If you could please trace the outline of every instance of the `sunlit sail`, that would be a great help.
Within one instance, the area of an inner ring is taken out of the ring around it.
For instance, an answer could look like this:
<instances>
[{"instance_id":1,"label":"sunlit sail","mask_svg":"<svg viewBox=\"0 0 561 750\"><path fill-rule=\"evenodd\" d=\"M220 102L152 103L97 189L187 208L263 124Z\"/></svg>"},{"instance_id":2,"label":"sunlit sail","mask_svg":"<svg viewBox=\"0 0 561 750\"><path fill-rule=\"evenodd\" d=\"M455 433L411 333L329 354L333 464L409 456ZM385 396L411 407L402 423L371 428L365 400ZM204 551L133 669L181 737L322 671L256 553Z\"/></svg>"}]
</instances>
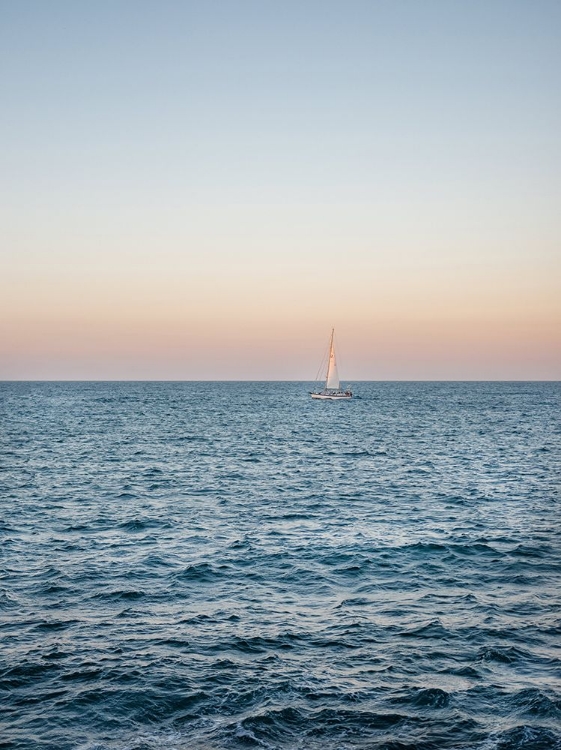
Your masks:
<instances>
[{"instance_id":1,"label":"sunlit sail","mask_svg":"<svg viewBox=\"0 0 561 750\"><path fill-rule=\"evenodd\" d=\"M336 360L334 344L334 329L332 329L329 350L327 370L325 381L325 387L320 391L311 393L312 398L317 399L328 399L333 400L348 399L352 398L352 392L348 389L342 389L339 378Z\"/></svg>"}]
</instances>

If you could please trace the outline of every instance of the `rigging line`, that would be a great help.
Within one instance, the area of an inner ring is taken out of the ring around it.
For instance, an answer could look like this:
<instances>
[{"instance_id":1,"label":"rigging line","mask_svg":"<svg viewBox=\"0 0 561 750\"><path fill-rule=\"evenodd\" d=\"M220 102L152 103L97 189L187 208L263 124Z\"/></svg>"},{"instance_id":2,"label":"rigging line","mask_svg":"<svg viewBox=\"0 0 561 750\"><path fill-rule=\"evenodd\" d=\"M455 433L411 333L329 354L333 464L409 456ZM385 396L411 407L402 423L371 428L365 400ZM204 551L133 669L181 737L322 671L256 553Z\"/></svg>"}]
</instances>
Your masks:
<instances>
[{"instance_id":1,"label":"rigging line","mask_svg":"<svg viewBox=\"0 0 561 750\"><path fill-rule=\"evenodd\" d=\"M330 344L328 344L327 349L324 351L320 365L318 369L315 377L314 382L322 381L322 383L325 379L324 377L320 378L320 373L325 370L329 360L330 348Z\"/></svg>"},{"instance_id":2,"label":"rigging line","mask_svg":"<svg viewBox=\"0 0 561 750\"><path fill-rule=\"evenodd\" d=\"M324 356L318 369L316 375L314 379L314 382L318 382L320 379L320 374L323 369L324 371L325 365L325 360L326 360L325 356Z\"/></svg>"}]
</instances>

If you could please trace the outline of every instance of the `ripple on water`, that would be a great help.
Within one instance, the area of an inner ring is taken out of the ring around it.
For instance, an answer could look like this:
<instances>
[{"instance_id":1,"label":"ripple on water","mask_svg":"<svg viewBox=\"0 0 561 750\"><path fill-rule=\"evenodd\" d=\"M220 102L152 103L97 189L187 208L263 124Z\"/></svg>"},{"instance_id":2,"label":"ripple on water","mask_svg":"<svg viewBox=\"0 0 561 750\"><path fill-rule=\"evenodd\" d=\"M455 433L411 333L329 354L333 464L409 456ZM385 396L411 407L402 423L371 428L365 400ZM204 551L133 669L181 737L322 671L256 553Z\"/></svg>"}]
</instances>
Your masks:
<instances>
[{"instance_id":1,"label":"ripple on water","mask_svg":"<svg viewBox=\"0 0 561 750\"><path fill-rule=\"evenodd\" d=\"M558 476L561 468L560 385L555 383L366 383L355 386L360 397L345 405L319 405L308 398L305 383L1 383L0 413L5 466L0 474L0 681L3 747L34 750L217 750L254 747L281 750L460 750L561 750L561 699L558 613L561 565Z\"/></svg>"}]
</instances>

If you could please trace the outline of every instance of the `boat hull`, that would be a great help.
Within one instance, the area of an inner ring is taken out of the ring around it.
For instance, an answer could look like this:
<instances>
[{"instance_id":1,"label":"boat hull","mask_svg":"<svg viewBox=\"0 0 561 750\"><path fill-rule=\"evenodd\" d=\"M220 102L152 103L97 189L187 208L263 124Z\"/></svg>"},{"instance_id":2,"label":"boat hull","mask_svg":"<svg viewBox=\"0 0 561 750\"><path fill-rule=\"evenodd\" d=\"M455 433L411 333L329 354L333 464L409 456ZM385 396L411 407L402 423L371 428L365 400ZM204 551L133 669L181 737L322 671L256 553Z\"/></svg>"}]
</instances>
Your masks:
<instances>
[{"instance_id":1,"label":"boat hull","mask_svg":"<svg viewBox=\"0 0 561 750\"><path fill-rule=\"evenodd\" d=\"M348 400L352 398L352 393L335 393L331 394L323 393L311 393L312 399L333 400Z\"/></svg>"},{"instance_id":2,"label":"boat hull","mask_svg":"<svg viewBox=\"0 0 561 750\"><path fill-rule=\"evenodd\" d=\"M328 366L323 390L314 392L310 392L311 398L319 400L347 400L351 399L353 394L350 389L341 386L338 373L335 355L334 344L334 329L332 329L329 349Z\"/></svg>"}]
</instances>

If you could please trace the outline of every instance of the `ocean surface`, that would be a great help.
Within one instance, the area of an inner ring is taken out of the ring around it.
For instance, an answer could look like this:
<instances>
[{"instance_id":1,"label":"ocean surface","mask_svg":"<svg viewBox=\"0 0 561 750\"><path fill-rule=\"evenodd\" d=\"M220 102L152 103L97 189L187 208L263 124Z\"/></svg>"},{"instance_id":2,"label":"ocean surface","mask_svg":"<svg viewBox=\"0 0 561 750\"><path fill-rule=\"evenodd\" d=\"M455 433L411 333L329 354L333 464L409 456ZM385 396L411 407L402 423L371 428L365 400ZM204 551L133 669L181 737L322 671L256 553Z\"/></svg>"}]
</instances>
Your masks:
<instances>
[{"instance_id":1,"label":"ocean surface","mask_svg":"<svg viewBox=\"0 0 561 750\"><path fill-rule=\"evenodd\" d=\"M209 750L247 748L319 750L406 749L530 750L561 748L561 383L354 383L355 400L339 403L310 400L308 383L1 383L0 389L0 748L71 750Z\"/></svg>"}]
</instances>

